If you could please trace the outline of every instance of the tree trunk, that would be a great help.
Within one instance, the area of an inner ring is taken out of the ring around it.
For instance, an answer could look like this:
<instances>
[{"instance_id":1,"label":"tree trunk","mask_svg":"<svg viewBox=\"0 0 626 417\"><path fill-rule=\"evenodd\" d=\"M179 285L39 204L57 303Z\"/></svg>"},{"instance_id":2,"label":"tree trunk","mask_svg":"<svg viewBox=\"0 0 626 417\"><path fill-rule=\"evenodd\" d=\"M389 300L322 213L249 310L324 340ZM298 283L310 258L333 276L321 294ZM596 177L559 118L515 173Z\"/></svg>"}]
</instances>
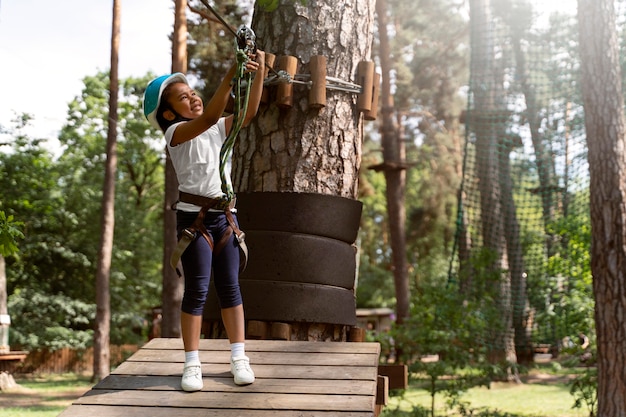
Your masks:
<instances>
[{"instance_id":1,"label":"tree trunk","mask_svg":"<svg viewBox=\"0 0 626 417\"><path fill-rule=\"evenodd\" d=\"M0 352L6 352L10 351L8 336L9 324L4 322L8 320L8 300L7 291L6 268L6 264L4 256L0 253Z\"/></svg>"},{"instance_id":2,"label":"tree trunk","mask_svg":"<svg viewBox=\"0 0 626 417\"><path fill-rule=\"evenodd\" d=\"M181 313L180 308L183 290L183 281L170 266L170 258L177 245L176 222L176 215L171 206L178 200L178 181L169 154L166 149L165 182L164 217L164 240L162 282L162 310L161 337L175 338L180 337L180 321ZM187 73L187 56L186 45L187 31L186 14L187 0L175 0L175 19L172 49L172 72L178 72Z\"/></svg>"},{"instance_id":3,"label":"tree trunk","mask_svg":"<svg viewBox=\"0 0 626 417\"><path fill-rule=\"evenodd\" d=\"M597 340L598 372L598 417L626 417L626 326L624 320L626 316L626 247L624 243L626 211L626 164L624 157L626 127L624 118L620 58L613 0L578 0L578 15L580 34L582 85L590 176L590 202L592 237L591 265L595 300L595 316Z\"/></svg>"},{"instance_id":4,"label":"tree trunk","mask_svg":"<svg viewBox=\"0 0 626 417\"><path fill-rule=\"evenodd\" d=\"M399 131L393 117L395 111L390 81L392 72L391 54L387 24L387 6L385 0L377 0L376 5L379 33L380 51L379 51L382 76L381 97L382 109L382 124L381 128L385 179L386 185L387 210L389 219L396 301L396 311L397 321L400 325L409 316L410 294L406 249L405 228L406 221L405 198L406 177L405 160L405 143L400 139Z\"/></svg>"},{"instance_id":5,"label":"tree trunk","mask_svg":"<svg viewBox=\"0 0 626 417\"><path fill-rule=\"evenodd\" d=\"M261 107L258 115L249 128L242 131L236 145L233 161L233 181L236 192L276 192L311 193L355 199L358 191L358 173L361 161L362 129L362 118L356 106L357 95L345 91L327 90L325 107L311 105L308 98L310 89L300 84L291 84L293 106L280 105L272 99L278 87L271 87L269 104ZM347 0L338 7L336 2L329 0L315 0L304 2L281 0L276 10L268 11L256 6L253 25L261 49L277 56L278 63L283 55L296 57L298 62L297 74L310 73L309 63L316 54L326 57L327 76L355 83L358 63L370 57L373 34L374 0ZM340 330L324 323L299 323L291 323L291 336L299 340L344 340L348 332L345 327ZM314 213L322 218L333 213ZM250 247L252 258L255 247ZM334 308L321 305L320 308Z\"/></svg>"},{"instance_id":6,"label":"tree trunk","mask_svg":"<svg viewBox=\"0 0 626 417\"><path fill-rule=\"evenodd\" d=\"M520 363L529 364L533 363L533 350L531 344L530 333L531 329L527 327L529 310L529 304L527 292L527 283L521 236L520 226L517 216L517 211L513 195L513 181L511 175L510 148L505 144L500 146L500 184L502 195L501 199L504 216L504 229L510 273L510 287L512 308L512 324L514 332L515 356Z\"/></svg>"},{"instance_id":7,"label":"tree trunk","mask_svg":"<svg viewBox=\"0 0 626 417\"><path fill-rule=\"evenodd\" d=\"M503 194L501 181L501 167L498 154L499 146L498 140L503 130L500 125L506 120L506 110L502 103L502 75L495 62L495 49L493 33L485 29L491 26L491 9L490 0L470 0L470 19L472 31L472 60L470 85L474 99L474 105L470 115L472 129L476 137L476 157L479 182L483 247L488 253L490 264L486 266L485 272L492 274L499 284L498 292L496 298L500 321L498 328L494 329L490 357L491 363L516 362L514 338L514 331L512 327L511 278L504 223L506 215L503 205Z\"/></svg>"},{"instance_id":8,"label":"tree trunk","mask_svg":"<svg viewBox=\"0 0 626 417\"><path fill-rule=\"evenodd\" d=\"M273 191L308 192L356 198L358 175L361 160L362 120L355 106L356 95L340 91L328 91L326 107L318 108L308 105L308 88L294 83L293 88L293 107L289 109L281 108L273 103L261 109L257 118L246 131L242 131L233 168L234 184L239 191ZM374 0L350 0L337 7L337 3L329 0L307 1L305 5L289 0L281 0L277 9L270 12L256 7L253 26L258 38L262 42L258 47L277 56L291 55L298 58L299 73L307 73L312 55L324 55L327 59L327 75L354 83L358 63L369 58L371 51Z\"/></svg>"},{"instance_id":9,"label":"tree trunk","mask_svg":"<svg viewBox=\"0 0 626 417\"><path fill-rule=\"evenodd\" d=\"M110 306L110 293L109 289L115 218L114 202L115 198L115 178L117 163L116 147L118 112L118 98L119 82L118 73L121 15L121 0L114 0L113 7L110 70L110 88L109 107L105 173L103 189L101 215L101 231L100 244L96 277L96 327L94 335L94 381L99 381L110 374L110 352L109 348L111 311Z\"/></svg>"}]
</instances>

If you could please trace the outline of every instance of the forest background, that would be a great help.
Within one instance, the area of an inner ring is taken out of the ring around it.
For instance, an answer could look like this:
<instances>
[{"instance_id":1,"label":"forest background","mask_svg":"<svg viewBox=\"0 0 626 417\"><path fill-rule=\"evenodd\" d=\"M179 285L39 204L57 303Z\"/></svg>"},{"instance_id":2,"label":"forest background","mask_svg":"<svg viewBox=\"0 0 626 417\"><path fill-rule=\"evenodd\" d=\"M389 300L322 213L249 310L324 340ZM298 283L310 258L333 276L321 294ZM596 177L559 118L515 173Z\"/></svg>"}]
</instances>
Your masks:
<instances>
[{"instance_id":1,"label":"forest background","mask_svg":"<svg viewBox=\"0 0 626 417\"><path fill-rule=\"evenodd\" d=\"M394 334L407 356L450 350L450 339L462 346L479 345L490 338L490 328L497 323L498 311L475 310L476 315L461 315L459 294L451 289L456 281L453 275L458 226L458 192L462 182L465 132L462 120L467 103L470 63L470 25L467 5L453 1L419 1L418 14L413 1L387 0L396 32L393 38L395 115L406 150L406 253L409 267L410 313L401 334ZM11 346L28 350L89 347L95 314L95 272L98 246L100 207L104 169L109 79L107 71L85 76L83 93L68 104L67 120L58 137L62 151L55 156L43 145L47 138L33 138L24 134L32 116L24 113L10 126L2 126L3 138L9 138L0 149L0 210L22 224L18 253L6 257L6 276L11 324ZM164 158L161 134L150 129L141 112L140 99L147 82L158 74L147 74L143 77L123 79L120 84L115 236L110 287L112 313L111 342L115 344L145 342L151 319L151 310L161 302L163 168ZM570 253L552 259L552 265L575 259L564 287L561 274L534 274L527 283L535 322L533 343L554 346L583 330L593 340L593 300L588 256L591 238L587 211L581 210L560 225L568 231ZM359 237L358 307L396 307L384 175L372 168L381 164L380 139L377 122L367 122L359 196L365 205ZM218 28L197 22L197 17L190 13L189 67L205 97L232 60L232 40ZM576 30L569 10L562 17L554 16L543 29L546 39L563 39L562 50L574 51L576 36L562 37L562 30ZM234 2L222 2L221 11L229 22L240 22L244 15ZM574 64L565 69L554 65L552 79L555 84L574 76L578 67ZM583 130L580 117L569 128ZM496 294L476 292L475 300ZM542 231L525 229L526 238ZM534 215L541 217L539 205ZM480 288L490 288L487 280ZM521 84L510 89L523 90Z\"/></svg>"}]
</instances>

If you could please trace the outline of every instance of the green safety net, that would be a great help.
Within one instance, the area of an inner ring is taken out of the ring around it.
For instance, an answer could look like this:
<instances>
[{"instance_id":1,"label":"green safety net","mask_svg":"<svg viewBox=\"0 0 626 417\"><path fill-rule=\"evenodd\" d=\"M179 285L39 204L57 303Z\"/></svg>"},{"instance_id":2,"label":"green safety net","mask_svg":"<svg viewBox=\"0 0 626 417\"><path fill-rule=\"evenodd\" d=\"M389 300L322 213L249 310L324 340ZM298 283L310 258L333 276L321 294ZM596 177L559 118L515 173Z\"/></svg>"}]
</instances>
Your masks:
<instances>
[{"instance_id":1,"label":"green safety net","mask_svg":"<svg viewBox=\"0 0 626 417\"><path fill-rule=\"evenodd\" d=\"M537 346L561 348L568 343L576 343L579 333L593 335L593 301L590 265L589 173L580 80L576 1L547 2L540 0L477 0L471 2L470 20L471 60L467 110L465 114L466 140L454 255L450 271L450 284L467 293L486 294L502 328L498 335L482 335L484 343L503 349L515 345L518 353L537 351ZM618 16L624 16L624 9L618 1Z\"/></svg>"}]
</instances>

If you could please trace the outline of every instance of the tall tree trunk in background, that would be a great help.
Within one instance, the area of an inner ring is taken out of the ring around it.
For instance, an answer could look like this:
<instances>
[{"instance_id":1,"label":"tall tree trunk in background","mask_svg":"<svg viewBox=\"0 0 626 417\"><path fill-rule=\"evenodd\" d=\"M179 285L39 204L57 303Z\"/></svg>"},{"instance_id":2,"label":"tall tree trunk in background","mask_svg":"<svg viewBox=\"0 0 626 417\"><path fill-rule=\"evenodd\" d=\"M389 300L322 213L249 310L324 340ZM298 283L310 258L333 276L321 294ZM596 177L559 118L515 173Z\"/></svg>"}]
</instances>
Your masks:
<instances>
[{"instance_id":1,"label":"tall tree trunk in background","mask_svg":"<svg viewBox=\"0 0 626 417\"><path fill-rule=\"evenodd\" d=\"M503 131L501 125L506 115L506 110L502 104L502 75L495 62L495 48L492 29L491 9L490 0L470 0L470 21L472 33L472 47L470 88L474 98L470 118L470 126L476 137L476 162L479 181L483 247L488 253L490 264L485 266L484 272L499 284L498 290L494 296L497 302L498 314L500 321L491 338L490 359L491 363L516 362L511 299L511 279L505 228L506 211L503 202L498 141ZM517 377L510 373L511 380Z\"/></svg>"},{"instance_id":2,"label":"tall tree trunk in background","mask_svg":"<svg viewBox=\"0 0 626 417\"><path fill-rule=\"evenodd\" d=\"M4 318L8 318L8 300L7 289L6 268L6 264L4 256L0 253L0 317ZM8 342L5 346L4 340L0 339L0 352L6 352L10 351L10 348ZM5 324L1 318L0 320L0 324L4 329ZM8 325L7 323L5 331L8 332Z\"/></svg>"},{"instance_id":3,"label":"tall tree trunk in background","mask_svg":"<svg viewBox=\"0 0 626 417\"><path fill-rule=\"evenodd\" d=\"M538 191L542 200L544 227L547 238L548 257L554 250L553 239L548 231L548 226L554 219L555 204L553 194L556 189L552 179L555 179L553 157L546 149L540 130L541 124L540 108L537 103L536 94L527 71L526 60L522 46L522 36L521 29L513 30L512 41L513 50L516 58L517 72L525 99L526 105L526 115L531 134L540 186ZM509 208L507 218L507 237L509 244L509 255L511 266L513 313L513 323L515 331L515 340L517 355L521 363L533 363L533 353L530 338L532 321L528 320L529 310L529 303L527 291L527 280L520 238L520 229L512 193L512 188L508 187ZM507 164L510 168L509 153L506 154ZM509 172L506 178L511 178Z\"/></svg>"},{"instance_id":4,"label":"tall tree trunk in background","mask_svg":"<svg viewBox=\"0 0 626 417\"><path fill-rule=\"evenodd\" d=\"M389 220L396 302L396 319L399 325L409 316L410 294L406 249L405 228L406 219L405 200L406 175L405 156L405 143L400 139L399 130L394 119L394 103L391 91L391 76L393 69L389 39L387 17L388 12L385 0L376 0L376 10L379 30L380 54L380 62L382 75L381 98L382 106L381 110L382 118L381 128L383 153L383 166L386 183L387 212Z\"/></svg>"},{"instance_id":5,"label":"tall tree trunk in background","mask_svg":"<svg viewBox=\"0 0 626 417\"><path fill-rule=\"evenodd\" d=\"M626 129L624 117L619 45L613 0L578 0L578 15L580 34L582 85L590 178L590 204L592 235L591 265L595 300L595 317L597 338L598 396L598 417L622 417L626 416L626 298L626 244L625 240L626 198L626 164L624 150L626 146Z\"/></svg>"},{"instance_id":6,"label":"tall tree trunk in background","mask_svg":"<svg viewBox=\"0 0 626 417\"><path fill-rule=\"evenodd\" d=\"M499 157L500 163L500 180L502 209L504 214L504 229L509 267L512 317L512 323L515 339L515 357L519 363L529 364L533 362L533 351L530 338L532 329L527 327L529 310L529 304L527 292L527 279L521 239L521 228L517 216L517 210L513 194L513 180L511 176L511 166L510 153L513 149L512 143L507 143L509 135L502 134L499 147L500 151Z\"/></svg>"},{"instance_id":7,"label":"tall tree trunk in background","mask_svg":"<svg viewBox=\"0 0 626 417\"><path fill-rule=\"evenodd\" d=\"M171 206L178 200L178 181L168 152L166 147L165 184L164 217L164 240L162 282L162 309L161 336L175 338L180 337L180 308L183 290L183 281L170 266L170 258L177 245L176 230L176 215ZM175 0L175 19L172 50L172 72L178 72L187 73L187 31L186 14L187 0Z\"/></svg>"},{"instance_id":8,"label":"tall tree trunk in background","mask_svg":"<svg viewBox=\"0 0 626 417\"><path fill-rule=\"evenodd\" d=\"M121 15L121 0L114 0L113 7L111 45L108 129L107 135L105 175L103 189L101 215L101 231L100 244L96 277L96 327L94 335L94 381L99 381L110 374L110 351L109 347L111 310L110 305L110 276L115 220L115 180L117 164L116 141L117 135L119 79L118 75Z\"/></svg>"}]
</instances>

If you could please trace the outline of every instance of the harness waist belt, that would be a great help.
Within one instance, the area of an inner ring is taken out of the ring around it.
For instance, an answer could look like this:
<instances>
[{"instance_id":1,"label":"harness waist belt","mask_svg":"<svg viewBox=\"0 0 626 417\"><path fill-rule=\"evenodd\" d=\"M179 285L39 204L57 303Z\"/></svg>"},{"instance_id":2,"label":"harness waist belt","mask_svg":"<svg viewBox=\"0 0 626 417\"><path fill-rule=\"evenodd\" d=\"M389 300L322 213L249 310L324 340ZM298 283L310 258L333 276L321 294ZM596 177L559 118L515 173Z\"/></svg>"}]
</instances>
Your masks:
<instances>
[{"instance_id":1,"label":"harness waist belt","mask_svg":"<svg viewBox=\"0 0 626 417\"><path fill-rule=\"evenodd\" d=\"M179 194L179 200L182 202L196 205L202 207L207 207L211 209L224 210L230 209L234 208L236 202L236 198L230 201L227 200L211 198L192 194L180 191Z\"/></svg>"},{"instance_id":2,"label":"harness waist belt","mask_svg":"<svg viewBox=\"0 0 626 417\"><path fill-rule=\"evenodd\" d=\"M240 266L240 270L244 270L247 264L248 252L247 246L245 242L245 233L238 228L235 222L231 211L235 206L236 198L230 201L221 199L216 199L205 197L183 192L180 192L179 201L196 205L203 207L192 225L184 230L179 241L170 259L170 264L177 272L180 277L182 275L177 267L183 252L184 252L190 243L200 235L204 237L215 254L219 253L233 233L234 233L239 246L243 253L243 258ZM204 221L205 213L210 209L214 209L223 210L225 214L230 227L219 242L215 245L204 225Z\"/></svg>"}]
</instances>

